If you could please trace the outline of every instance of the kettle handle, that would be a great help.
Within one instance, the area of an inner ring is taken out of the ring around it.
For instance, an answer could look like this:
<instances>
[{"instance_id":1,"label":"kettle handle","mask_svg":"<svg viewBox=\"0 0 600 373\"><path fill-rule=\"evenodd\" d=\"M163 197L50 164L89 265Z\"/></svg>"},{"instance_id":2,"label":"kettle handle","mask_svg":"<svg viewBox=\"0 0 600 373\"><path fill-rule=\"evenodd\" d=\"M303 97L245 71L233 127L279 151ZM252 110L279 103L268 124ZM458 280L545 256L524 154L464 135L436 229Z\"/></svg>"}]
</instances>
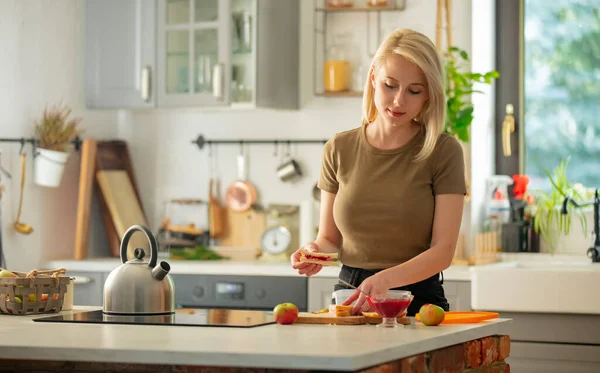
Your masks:
<instances>
[{"instance_id":1,"label":"kettle handle","mask_svg":"<svg viewBox=\"0 0 600 373\"><path fill-rule=\"evenodd\" d=\"M155 237L151 231L147 227L140 225L133 225L126 231L122 239L120 249L120 254L122 263L126 263L127 259L127 249L129 241L131 237L136 231L140 231L144 233L148 240L150 244L151 253L149 263L148 265L151 269L155 267L157 263L158 253L158 245Z\"/></svg>"}]
</instances>

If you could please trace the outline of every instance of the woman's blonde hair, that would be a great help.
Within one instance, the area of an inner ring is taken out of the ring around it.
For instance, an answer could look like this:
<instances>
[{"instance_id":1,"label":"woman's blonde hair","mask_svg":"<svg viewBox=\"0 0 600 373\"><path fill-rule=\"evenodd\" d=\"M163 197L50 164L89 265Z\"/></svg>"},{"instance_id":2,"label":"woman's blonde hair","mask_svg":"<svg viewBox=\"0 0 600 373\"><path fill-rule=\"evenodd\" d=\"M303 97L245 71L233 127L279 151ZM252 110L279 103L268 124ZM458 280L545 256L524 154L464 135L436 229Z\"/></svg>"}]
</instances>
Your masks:
<instances>
[{"instance_id":1,"label":"woman's blonde hair","mask_svg":"<svg viewBox=\"0 0 600 373\"><path fill-rule=\"evenodd\" d=\"M374 88L371 81L371 74L377 70L386 58L392 55L398 55L413 63L422 70L427 80L428 98L418 116L418 120L425 129L425 140L422 148L415 158L416 161L426 160L434 150L438 138L444 129L446 105L445 94L445 79L444 68L438 50L429 38L423 34L409 29L397 29L389 35L379 47L372 61L366 81L363 97L363 105L362 124L366 125L374 121L378 115L374 100Z\"/></svg>"}]
</instances>

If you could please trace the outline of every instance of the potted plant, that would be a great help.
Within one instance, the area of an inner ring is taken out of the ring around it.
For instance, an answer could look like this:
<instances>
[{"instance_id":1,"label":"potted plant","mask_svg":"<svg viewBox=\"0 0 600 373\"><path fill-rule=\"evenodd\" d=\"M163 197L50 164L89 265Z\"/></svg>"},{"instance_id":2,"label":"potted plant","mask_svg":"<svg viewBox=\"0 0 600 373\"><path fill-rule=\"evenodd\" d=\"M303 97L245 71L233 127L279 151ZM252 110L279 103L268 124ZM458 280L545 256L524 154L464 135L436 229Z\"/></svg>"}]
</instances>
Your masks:
<instances>
[{"instance_id":1,"label":"potted plant","mask_svg":"<svg viewBox=\"0 0 600 373\"><path fill-rule=\"evenodd\" d=\"M471 94L484 92L473 89L473 83L480 83L491 84L493 79L498 79L499 73L494 70L482 74L468 71L469 57L465 51L457 47L450 47L444 57L444 65L446 76L446 96L447 110L444 131L454 136L464 144L469 143L470 139L470 134L469 130L473 119L473 106L469 99ZM467 187L466 204L470 199L470 184L468 176L465 174L465 180Z\"/></svg>"},{"instance_id":2,"label":"potted plant","mask_svg":"<svg viewBox=\"0 0 600 373\"><path fill-rule=\"evenodd\" d=\"M66 163L70 154L68 150L70 143L80 132L77 127L81 120L80 118L69 118L72 110L66 106L59 106L57 105L49 109L45 108L42 118L35 122L36 150L34 156L34 180L36 184L48 187L59 187Z\"/></svg>"},{"instance_id":3,"label":"potted plant","mask_svg":"<svg viewBox=\"0 0 600 373\"><path fill-rule=\"evenodd\" d=\"M546 175L550 181L551 187L550 191L537 190L532 193L534 198L530 207L535 231L540 234L547 246L547 250L551 253L555 251L561 239L577 239L584 242L577 242L572 246L581 247L581 253L589 246L589 242L585 241L588 236L587 232L588 226L586 213L590 213L590 209L575 208L571 206L563 212L562 207L566 197L570 197L580 205L589 200L592 196L593 190L587 190L582 184L573 184L566 175L566 171L570 158L562 160L552 172L546 171ZM574 214L578 216L583 234L572 235L572 219Z\"/></svg>"},{"instance_id":4,"label":"potted plant","mask_svg":"<svg viewBox=\"0 0 600 373\"><path fill-rule=\"evenodd\" d=\"M447 109L447 113L445 125L445 131L455 136L464 143L470 142L469 129L473 119L473 106L469 100L470 95L474 93L483 93L482 91L474 90L472 85L475 83L491 84L493 79L499 78L499 73L494 70L484 73L479 73L461 70L468 65L470 61L467 52L456 47L450 47L444 59L447 84L446 89Z\"/></svg>"}]
</instances>

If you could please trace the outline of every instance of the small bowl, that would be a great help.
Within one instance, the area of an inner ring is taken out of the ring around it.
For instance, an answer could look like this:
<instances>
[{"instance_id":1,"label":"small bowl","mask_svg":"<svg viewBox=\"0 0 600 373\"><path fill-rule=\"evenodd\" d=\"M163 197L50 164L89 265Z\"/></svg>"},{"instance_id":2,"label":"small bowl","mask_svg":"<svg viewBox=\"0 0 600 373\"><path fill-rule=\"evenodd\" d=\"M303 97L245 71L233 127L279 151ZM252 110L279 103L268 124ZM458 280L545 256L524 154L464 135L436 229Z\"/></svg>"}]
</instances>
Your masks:
<instances>
[{"instance_id":1,"label":"small bowl","mask_svg":"<svg viewBox=\"0 0 600 373\"><path fill-rule=\"evenodd\" d=\"M395 327L400 326L396 321L397 317L408 309L409 306L412 301L413 297L410 291L394 290L388 290L387 293L369 296L367 296L367 301L376 312L383 318L383 322L378 327Z\"/></svg>"},{"instance_id":2,"label":"small bowl","mask_svg":"<svg viewBox=\"0 0 600 373\"><path fill-rule=\"evenodd\" d=\"M356 291L353 289L341 289L333 292L333 296L335 300L335 305L340 305L354 293ZM351 303L354 304L355 302Z\"/></svg>"}]
</instances>

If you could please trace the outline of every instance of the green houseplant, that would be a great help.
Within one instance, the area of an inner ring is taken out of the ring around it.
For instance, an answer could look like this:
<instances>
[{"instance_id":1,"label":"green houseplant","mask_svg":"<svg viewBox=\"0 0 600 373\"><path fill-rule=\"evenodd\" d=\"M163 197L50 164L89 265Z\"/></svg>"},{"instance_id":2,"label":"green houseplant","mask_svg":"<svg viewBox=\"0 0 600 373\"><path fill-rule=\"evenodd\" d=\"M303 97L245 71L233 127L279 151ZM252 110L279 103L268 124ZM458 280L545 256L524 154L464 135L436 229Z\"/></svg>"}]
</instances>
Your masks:
<instances>
[{"instance_id":1,"label":"green houseplant","mask_svg":"<svg viewBox=\"0 0 600 373\"><path fill-rule=\"evenodd\" d=\"M61 181L64 168L69 156L68 148L72 140L81 133L78 128L81 118L69 118L72 112L70 107L56 105L45 109L41 118L35 122L35 137L37 141L37 145L34 157L34 181L39 185L49 187L58 187Z\"/></svg>"},{"instance_id":2,"label":"green houseplant","mask_svg":"<svg viewBox=\"0 0 600 373\"><path fill-rule=\"evenodd\" d=\"M444 59L447 84L446 88L447 104L447 113L445 125L445 131L455 136L462 142L466 143L470 142L469 129L473 119L473 106L469 99L470 95L474 93L483 93L482 91L474 90L473 83L480 83L491 84L493 79L499 78L499 73L494 70L484 73L471 72L467 70L463 71L468 65L470 61L467 52L457 47L450 47Z\"/></svg>"},{"instance_id":3,"label":"green houseplant","mask_svg":"<svg viewBox=\"0 0 600 373\"><path fill-rule=\"evenodd\" d=\"M537 190L532 193L534 200L531 209L535 231L538 232L547 244L550 252L554 252L556 248L556 242L559 236L568 236L571 231L573 214L578 215L581 226L586 238L587 236L587 219L584 213L581 209L569 208L566 214L562 213L562 205L566 197L571 197L576 202L581 204L592 196L581 184L573 184L567 177L566 172L570 158L565 158L551 173L547 170L545 171L551 185L550 191Z\"/></svg>"}]
</instances>

